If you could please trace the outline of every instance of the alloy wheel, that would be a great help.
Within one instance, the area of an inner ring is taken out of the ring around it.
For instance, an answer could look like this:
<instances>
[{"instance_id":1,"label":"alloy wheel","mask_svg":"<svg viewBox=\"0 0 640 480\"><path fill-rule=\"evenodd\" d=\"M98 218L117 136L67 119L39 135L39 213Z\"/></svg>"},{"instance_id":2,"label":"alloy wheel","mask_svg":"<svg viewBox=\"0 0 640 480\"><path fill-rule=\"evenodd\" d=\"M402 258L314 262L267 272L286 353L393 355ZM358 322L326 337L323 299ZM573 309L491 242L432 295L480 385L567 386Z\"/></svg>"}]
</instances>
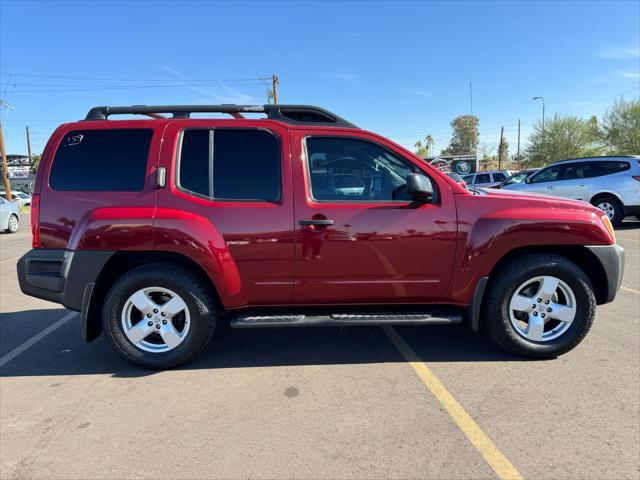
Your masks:
<instances>
[{"instance_id":1,"label":"alloy wheel","mask_svg":"<svg viewBox=\"0 0 640 480\"><path fill-rule=\"evenodd\" d=\"M176 293L163 287L148 287L137 291L128 298L122 311L121 321L123 330L128 340L138 348L146 352L161 353L171 351L180 345L188 335L190 327L190 315L188 307L183 299Z\"/></svg>"},{"instance_id":2,"label":"alloy wheel","mask_svg":"<svg viewBox=\"0 0 640 480\"><path fill-rule=\"evenodd\" d=\"M518 334L529 340L540 342L546 342L556 339L566 332L575 318L577 306L575 296L571 289L564 281L552 276L538 276L523 283L516 289L509 303L509 314L511 323Z\"/></svg>"}]
</instances>

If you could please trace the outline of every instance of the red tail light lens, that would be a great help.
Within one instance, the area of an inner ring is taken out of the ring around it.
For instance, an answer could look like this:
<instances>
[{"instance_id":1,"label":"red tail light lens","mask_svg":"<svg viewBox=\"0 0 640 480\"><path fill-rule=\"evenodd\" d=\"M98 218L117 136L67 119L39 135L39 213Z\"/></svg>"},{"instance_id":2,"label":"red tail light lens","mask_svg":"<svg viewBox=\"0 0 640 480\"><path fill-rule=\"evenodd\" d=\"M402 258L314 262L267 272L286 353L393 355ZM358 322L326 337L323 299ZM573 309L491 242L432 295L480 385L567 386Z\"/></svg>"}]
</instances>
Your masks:
<instances>
[{"instance_id":1,"label":"red tail light lens","mask_svg":"<svg viewBox=\"0 0 640 480\"><path fill-rule=\"evenodd\" d=\"M40 246L39 216L40 200L40 194L34 194L32 198L31 207L31 217L32 243L32 248L39 248Z\"/></svg>"}]
</instances>

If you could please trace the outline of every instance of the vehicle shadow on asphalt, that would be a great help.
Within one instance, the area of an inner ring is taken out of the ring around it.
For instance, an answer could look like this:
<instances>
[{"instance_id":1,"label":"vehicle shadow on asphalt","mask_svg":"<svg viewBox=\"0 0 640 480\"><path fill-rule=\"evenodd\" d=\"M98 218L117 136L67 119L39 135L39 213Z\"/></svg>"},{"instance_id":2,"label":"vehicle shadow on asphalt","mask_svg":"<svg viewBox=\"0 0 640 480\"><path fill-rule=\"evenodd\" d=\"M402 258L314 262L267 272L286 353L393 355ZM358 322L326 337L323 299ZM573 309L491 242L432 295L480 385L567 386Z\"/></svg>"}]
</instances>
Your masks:
<instances>
[{"instance_id":1,"label":"vehicle shadow on asphalt","mask_svg":"<svg viewBox=\"0 0 640 480\"><path fill-rule=\"evenodd\" d=\"M404 363L405 360L380 327L252 329L254 330L235 330L222 323L218 328L210 343L196 360L178 369L181 370L209 370L233 368L270 367L308 365L335 365L393 363ZM156 372L136 368L118 357L102 336L92 343L85 343L80 337L78 316L0 368L0 377L111 374L115 377L127 378L152 375ZM510 355L502 350L484 335L472 333L466 325L455 326L395 327L422 360L428 362L450 362L521 361L522 358ZM9 346L7 337L14 328L12 324L29 316L24 312L3 314L0 331L4 338L5 352L15 348L29 338L16 338ZM64 310L39 310L31 313L32 321L39 324L32 334L36 334L61 316Z\"/></svg>"}]
</instances>

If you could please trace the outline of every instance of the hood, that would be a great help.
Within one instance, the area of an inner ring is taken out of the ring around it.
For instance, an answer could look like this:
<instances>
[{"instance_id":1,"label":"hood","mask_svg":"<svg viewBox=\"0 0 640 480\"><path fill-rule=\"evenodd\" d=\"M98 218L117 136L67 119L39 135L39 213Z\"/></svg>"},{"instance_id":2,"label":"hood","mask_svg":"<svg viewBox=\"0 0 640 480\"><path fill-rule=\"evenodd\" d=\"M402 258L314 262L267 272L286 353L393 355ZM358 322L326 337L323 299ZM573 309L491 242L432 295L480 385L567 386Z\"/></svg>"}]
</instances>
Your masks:
<instances>
[{"instance_id":1,"label":"hood","mask_svg":"<svg viewBox=\"0 0 640 480\"><path fill-rule=\"evenodd\" d=\"M565 208L569 209L602 213L601 211L589 203L584 201L564 198L556 196L538 193L528 192L515 190L493 189L476 189L479 195L488 196L492 198L502 199L506 202L518 202L523 201L531 203L532 206L556 208Z\"/></svg>"}]
</instances>

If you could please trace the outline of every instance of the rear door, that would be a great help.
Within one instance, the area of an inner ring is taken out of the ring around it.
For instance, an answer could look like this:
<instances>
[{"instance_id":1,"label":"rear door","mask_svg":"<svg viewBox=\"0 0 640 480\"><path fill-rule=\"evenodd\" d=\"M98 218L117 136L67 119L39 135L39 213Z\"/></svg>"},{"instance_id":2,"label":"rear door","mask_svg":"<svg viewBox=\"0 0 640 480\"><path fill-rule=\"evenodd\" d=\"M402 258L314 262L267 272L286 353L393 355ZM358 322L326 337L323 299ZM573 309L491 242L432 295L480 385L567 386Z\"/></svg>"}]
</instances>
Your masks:
<instances>
[{"instance_id":1,"label":"rear door","mask_svg":"<svg viewBox=\"0 0 640 480\"><path fill-rule=\"evenodd\" d=\"M586 199L589 186L590 178L594 176L593 162L573 162L564 164L559 175L559 179L553 186L553 194L561 197L580 200Z\"/></svg>"},{"instance_id":2,"label":"rear door","mask_svg":"<svg viewBox=\"0 0 640 480\"><path fill-rule=\"evenodd\" d=\"M294 301L299 304L379 304L436 302L442 295L449 282L454 259L457 230L454 196L445 180L434 174L432 178L440 195L438 203L417 205L409 201L404 190L406 175L410 172L421 172L424 165L411 161L377 136L320 130L307 133L292 129L292 151L295 192L295 208L296 236Z\"/></svg>"},{"instance_id":3,"label":"rear door","mask_svg":"<svg viewBox=\"0 0 640 480\"><path fill-rule=\"evenodd\" d=\"M155 220L155 249L183 254L196 261L210 273L225 306L291 304L293 285L293 205L288 131L277 123L255 122L240 120L198 120L172 121L165 132L161 163L168 171L166 187L158 190L157 213Z\"/></svg>"}]
</instances>

